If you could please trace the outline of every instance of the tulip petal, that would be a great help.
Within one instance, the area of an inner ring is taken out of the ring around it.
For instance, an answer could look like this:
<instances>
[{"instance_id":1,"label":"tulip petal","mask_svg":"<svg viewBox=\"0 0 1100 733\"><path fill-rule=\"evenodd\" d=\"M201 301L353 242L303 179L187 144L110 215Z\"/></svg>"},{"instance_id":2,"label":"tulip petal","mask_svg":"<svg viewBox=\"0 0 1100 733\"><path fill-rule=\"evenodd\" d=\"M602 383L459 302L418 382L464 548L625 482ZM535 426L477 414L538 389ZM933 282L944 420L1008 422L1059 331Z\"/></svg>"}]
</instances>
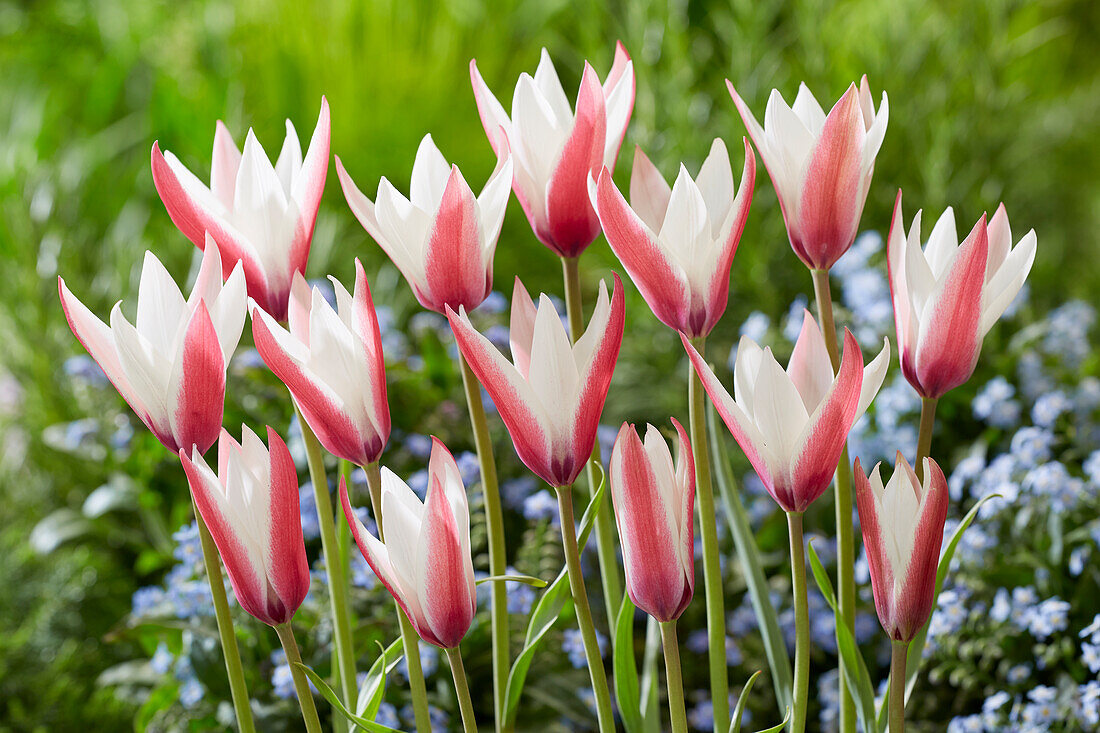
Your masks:
<instances>
[{"instance_id":1,"label":"tulip petal","mask_svg":"<svg viewBox=\"0 0 1100 733\"><path fill-rule=\"evenodd\" d=\"M178 333L182 329L186 310L186 301L171 276L152 252L146 251L143 262L138 294L138 303L136 317L136 326L139 333L150 343L153 349L164 354L174 353Z\"/></svg>"},{"instance_id":2,"label":"tulip petal","mask_svg":"<svg viewBox=\"0 0 1100 733\"><path fill-rule=\"evenodd\" d=\"M227 210L232 209L237 173L240 165L241 155L228 128L220 120L216 123L211 166L211 180L210 189L212 194Z\"/></svg>"},{"instance_id":3,"label":"tulip petal","mask_svg":"<svg viewBox=\"0 0 1100 733\"><path fill-rule=\"evenodd\" d=\"M817 408L832 385L834 376L829 355L824 337L816 321L805 308L802 327L787 367L787 373L802 399L808 416Z\"/></svg>"},{"instance_id":4,"label":"tulip petal","mask_svg":"<svg viewBox=\"0 0 1100 733\"><path fill-rule=\"evenodd\" d=\"M226 366L222 349L205 303L201 300L193 313L183 339L175 356L168 385L170 410L168 415L171 428L179 447L189 449L195 444L202 453L209 449L221 431L226 381Z\"/></svg>"},{"instance_id":5,"label":"tulip petal","mask_svg":"<svg viewBox=\"0 0 1100 733\"><path fill-rule=\"evenodd\" d=\"M877 613L885 628L893 619L893 590L895 586L895 578L894 571L887 557L886 545L889 540L884 531L883 521L879 514L879 502L873 487L881 487L880 466L876 464L870 479L865 475L857 457L853 471L854 490L861 531L866 552L870 575L873 580L872 587Z\"/></svg>"},{"instance_id":6,"label":"tulip petal","mask_svg":"<svg viewBox=\"0 0 1100 733\"><path fill-rule=\"evenodd\" d=\"M896 614L903 633L902 640L912 638L928 620L931 614L935 591L935 584L949 500L947 480L936 462L926 457L924 468L925 481L919 516L916 521L914 541L914 551L897 604Z\"/></svg>"},{"instance_id":7,"label":"tulip petal","mask_svg":"<svg viewBox=\"0 0 1100 733\"><path fill-rule=\"evenodd\" d=\"M671 188L640 147L636 147L630 181L630 207L651 232L659 232L663 223L671 194ZM618 192L608 170L607 176L609 187ZM605 175L601 172L600 182Z\"/></svg>"},{"instance_id":8,"label":"tulip petal","mask_svg":"<svg viewBox=\"0 0 1100 733\"><path fill-rule=\"evenodd\" d=\"M530 368L531 354L533 344L535 323L537 316L537 310L530 296L517 275L514 281L511 306L509 335L512 361L522 377L527 380Z\"/></svg>"},{"instance_id":9,"label":"tulip petal","mask_svg":"<svg viewBox=\"0 0 1100 733\"><path fill-rule=\"evenodd\" d=\"M545 421L542 408L533 390L512 364L482 335L473 328L463 309L458 314L448 308L447 315L462 355L493 401L510 434L519 457L535 474L549 481L552 477L548 460L551 448L551 438L544 427Z\"/></svg>"},{"instance_id":10,"label":"tulip petal","mask_svg":"<svg viewBox=\"0 0 1100 733\"><path fill-rule=\"evenodd\" d=\"M621 41L617 42L613 65L603 85L606 110L606 137L602 164L613 172L633 110L635 98L635 79L633 63Z\"/></svg>"},{"instance_id":11,"label":"tulip petal","mask_svg":"<svg viewBox=\"0 0 1100 733\"><path fill-rule=\"evenodd\" d=\"M501 155L501 146L510 142L508 134L512 127L510 118L496 98L485 83L477 67L476 60L471 60L469 70L476 103L482 124L493 150L497 155ZM503 138L497 137L502 129L506 133Z\"/></svg>"},{"instance_id":12,"label":"tulip petal","mask_svg":"<svg viewBox=\"0 0 1100 733\"><path fill-rule=\"evenodd\" d=\"M269 483L271 490L266 537L268 577L275 592L288 609L297 609L304 600L310 585L309 567L304 545L299 500L299 485L294 463L286 444L274 430L268 427L267 431L269 451Z\"/></svg>"},{"instance_id":13,"label":"tulip petal","mask_svg":"<svg viewBox=\"0 0 1100 733\"><path fill-rule=\"evenodd\" d=\"M435 144L430 132L422 138L415 157L410 180L410 200L414 206L426 211L434 211L440 205L449 182L449 176L453 176L453 170Z\"/></svg>"},{"instance_id":14,"label":"tulip petal","mask_svg":"<svg viewBox=\"0 0 1100 733\"><path fill-rule=\"evenodd\" d=\"M473 193L456 166L452 166L434 221L424 256L425 279L431 289L420 302L427 307L442 312L445 306L475 308L484 300L491 288L491 281L482 263L477 206Z\"/></svg>"}]
</instances>

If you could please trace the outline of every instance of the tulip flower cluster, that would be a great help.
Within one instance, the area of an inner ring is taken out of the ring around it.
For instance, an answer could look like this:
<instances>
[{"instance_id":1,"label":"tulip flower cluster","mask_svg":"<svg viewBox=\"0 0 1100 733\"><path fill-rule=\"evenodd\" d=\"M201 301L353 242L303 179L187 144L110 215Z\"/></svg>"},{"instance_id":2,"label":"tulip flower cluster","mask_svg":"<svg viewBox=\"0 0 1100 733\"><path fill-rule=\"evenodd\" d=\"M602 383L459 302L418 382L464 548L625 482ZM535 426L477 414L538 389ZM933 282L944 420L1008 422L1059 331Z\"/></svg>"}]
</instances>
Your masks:
<instances>
[{"instance_id":1,"label":"tulip flower cluster","mask_svg":"<svg viewBox=\"0 0 1100 733\"><path fill-rule=\"evenodd\" d=\"M736 349L732 396L706 359L704 345L727 309L734 258L748 219L756 181L756 153L747 138L738 182L724 140L715 138L695 178L682 164L671 186L640 148L635 151L627 201L612 176L635 101L635 66L621 43L604 82L587 62L572 105L545 49L534 75L520 75L508 115L471 61L472 93L497 164L478 196L426 134L415 155L408 198L381 176L374 202L362 194L337 156L336 171L350 210L398 269L423 307L446 316L456 342L479 460L492 578L493 710L498 732L515 724L513 683L522 688L529 661L512 669L503 585L507 556L494 453L480 386L492 400L520 461L557 494L566 572L545 592L570 592L590 674L600 731L616 726L580 556L588 526L594 523L608 618L640 607L661 627L672 730L687 730L675 623L694 601L696 509L701 542L715 731L731 729L724 645L726 620L709 451L721 438L706 435L707 396L770 495L788 516L797 643L793 679L785 648L769 657L780 700L789 700L792 730L805 730L810 658L803 514L835 483L838 544L837 639L844 645L854 603L852 482L878 619L895 646L889 715L893 733L903 729L907 655L932 613L948 500L946 479L930 452L936 400L972 376L984 338L1019 291L1036 255L1034 231L1014 244L1003 204L959 243L951 208L940 218L922 250L919 211L905 232L899 191L886 251L901 371L923 400L920 440L913 465L900 452L890 480L847 460L848 433L871 405L891 366L889 339L869 363L850 329L838 338L827 274L855 239L890 113L886 93L875 109L866 76L826 111L803 84L791 106L773 89L762 127L731 83L728 91L770 176L794 253L812 271L818 313L807 312L785 369L769 347L744 336ZM448 448L433 437L424 499L382 462L392 429L383 343L365 268L357 258L352 291L333 279L335 305L304 279L328 167L330 112L325 99L306 154L291 123L274 164L250 130L241 151L220 121L215 128L209 186L153 142L152 178L170 218L203 253L195 285L187 299L151 252L143 264L134 326L115 305L107 326L58 281L61 303L72 330L144 424L180 460L194 500L239 729L255 728L220 573L219 556L242 610L275 629L288 654L307 730L319 730L319 720L290 625L310 586L300 513L298 471L279 432L267 427L267 445L246 425L238 443L222 426L227 367L249 315L256 349L273 374L284 383L299 417L318 511L331 606L337 689L345 711L357 709L357 661L343 551L334 527L341 515L365 560L395 600L418 730L430 727L417 639L447 651L465 731L477 729L459 649L477 615L468 488ZM679 334L688 365L688 430L672 416L677 460L659 429L623 423L609 458L609 505L599 486L597 433L626 331L625 286L616 272L600 283L587 327L581 313L579 257L602 233L657 319ZM533 298L517 275L512 291L508 356L477 330L469 315L492 291L494 253L512 190L536 238L563 259L569 329L546 292ZM355 512L351 486L339 479L340 513L331 506L323 451L366 472L377 536ZM575 485L587 468L593 498L579 537L573 512ZM845 667L840 696L854 711L856 670ZM617 675L632 667L633 648L615 650ZM763 627L772 604L766 593L757 599ZM203 455L217 442L216 472ZM620 585L615 530L626 584Z\"/></svg>"}]
</instances>

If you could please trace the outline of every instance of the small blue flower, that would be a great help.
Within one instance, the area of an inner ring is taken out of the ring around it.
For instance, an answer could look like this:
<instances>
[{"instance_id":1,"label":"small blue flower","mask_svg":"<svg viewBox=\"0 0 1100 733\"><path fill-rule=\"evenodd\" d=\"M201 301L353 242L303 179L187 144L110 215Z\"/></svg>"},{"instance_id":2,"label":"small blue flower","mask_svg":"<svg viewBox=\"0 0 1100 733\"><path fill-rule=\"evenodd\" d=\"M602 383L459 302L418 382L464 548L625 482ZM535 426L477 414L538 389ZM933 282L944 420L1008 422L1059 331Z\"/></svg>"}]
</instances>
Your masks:
<instances>
[{"instance_id":1,"label":"small blue flower","mask_svg":"<svg viewBox=\"0 0 1100 733\"><path fill-rule=\"evenodd\" d=\"M972 400L972 408L974 416L979 420L987 422L994 427L1003 428L1009 428L1018 424L1021 410L1019 403L1012 399L1015 395L1015 387L1002 376L997 376L985 384Z\"/></svg>"},{"instance_id":2,"label":"small blue flower","mask_svg":"<svg viewBox=\"0 0 1100 733\"><path fill-rule=\"evenodd\" d=\"M166 600L166 594L162 588L155 586L146 586L139 589L133 593L131 601L132 603L132 615L139 617L153 614Z\"/></svg>"},{"instance_id":3,"label":"small blue flower","mask_svg":"<svg viewBox=\"0 0 1100 733\"><path fill-rule=\"evenodd\" d=\"M555 527L558 523L558 508L556 499L547 491L537 491L524 499L522 509L524 517L531 521L537 521L549 519Z\"/></svg>"},{"instance_id":4,"label":"small blue flower","mask_svg":"<svg viewBox=\"0 0 1100 733\"><path fill-rule=\"evenodd\" d=\"M948 722L947 733L981 733L985 730L982 715L974 714L956 717Z\"/></svg>"},{"instance_id":5,"label":"small blue flower","mask_svg":"<svg viewBox=\"0 0 1100 733\"><path fill-rule=\"evenodd\" d=\"M458 467L464 486L469 487L476 483L480 480L480 464L475 453L468 451L463 451L454 458Z\"/></svg>"},{"instance_id":6,"label":"small blue flower","mask_svg":"<svg viewBox=\"0 0 1100 733\"><path fill-rule=\"evenodd\" d=\"M562 648L566 653L573 667L579 669L587 667L587 662L581 632L577 629L566 629L563 636ZM608 638L597 630L596 634L601 656L606 655Z\"/></svg>"},{"instance_id":7,"label":"small blue flower","mask_svg":"<svg viewBox=\"0 0 1100 733\"><path fill-rule=\"evenodd\" d=\"M378 723L387 727L400 730L401 723L395 706L391 703L383 701L379 706L377 713L374 720Z\"/></svg>"},{"instance_id":8,"label":"small blue flower","mask_svg":"<svg viewBox=\"0 0 1100 733\"><path fill-rule=\"evenodd\" d=\"M172 667L175 661L175 656L171 653L166 644L161 641L158 645L150 661L150 665L154 672L158 674L166 674Z\"/></svg>"},{"instance_id":9,"label":"small blue flower","mask_svg":"<svg viewBox=\"0 0 1100 733\"><path fill-rule=\"evenodd\" d=\"M1059 390L1044 394L1038 398L1032 408L1032 419L1035 424L1042 427L1053 428L1059 417L1072 409L1072 404L1064 392Z\"/></svg>"},{"instance_id":10,"label":"small blue flower","mask_svg":"<svg viewBox=\"0 0 1100 733\"><path fill-rule=\"evenodd\" d=\"M747 337L758 343L764 339L770 326L770 318L764 313L760 311L752 311L740 327L740 335Z\"/></svg>"},{"instance_id":11,"label":"small blue flower","mask_svg":"<svg viewBox=\"0 0 1100 733\"><path fill-rule=\"evenodd\" d=\"M181 704L186 708L192 708L198 704L203 698L205 694L205 690L200 681L196 678L192 677L182 682L179 689L179 699Z\"/></svg>"},{"instance_id":12,"label":"small blue flower","mask_svg":"<svg viewBox=\"0 0 1100 733\"><path fill-rule=\"evenodd\" d=\"M1078 714L1082 723L1091 726L1100 726L1100 681L1091 680L1078 688Z\"/></svg>"},{"instance_id":13,"label":"small blue flower","mask_svg":"<svg viewBox=\"0 0 1100 733\"><path fill-rule=\"evenodd\" d=\"M404 441L404 446L414 458L421 460L426 460L430 455L432 447L432 442L430 436L414 433L408 435Z\"/></svg>"},{"instance_id":14,"label":"small blue flower","mask_svg":"<svg viewBox=\"0 0 1100 733\"><path fill-rule=\"evenodd\" d=\"M1027 664L1019 664L1010 668L1006 674L1006 680L1013 685L1018 685L1029 679L1032 673L1031 666Z\"/></svg>"},{"instance_id":15,"label":"small blue flower","mask_svg":"<svg viewBox=\"0 0 1100 733\"><path fill-rule=\"evenodd\" d=\"M518 478L507 480L502 483L500 489L502 498L505 505L512 509L518 509L522 507L525 500L539 490L538 482L533 476L525 475Z\"/></svg>"},{"instance_id":16,"label":"small blue flower","mask_svg":"<svg viewBox=\"0 0 1100 733\"><path fill-rule=\"evenodd\" d=\"M495 290L490 292L483 302L478 306L477 311L484 314L493 315L505 312L508 308L508 299L501 293Z\"/></svg>"},{"instance_id":17,"label":"small blue flower","mask_svg":"<svg viewBox=\"0 0 1100 733\"><path fill-rule=\"evenodd\" d=\"M1093 674L1100 672L1100 645L1084 642L1081 646L1081 655L1082 663L1086 665Z\"/></svg>"},{"instance_id":18,"label":"small blue flower","mask_svg":"<svg viewBox=\"0 0 1100 733\"><path fill-rule=\"evenodd\" d=\"M1051 458L1051 447L1055 441L1055 436L1047 429L1040 427L1024 427L1017 431L1011 442L1011 452L1021 466L1026 467L1032 467Z\"/></svg>"}]
</instances>

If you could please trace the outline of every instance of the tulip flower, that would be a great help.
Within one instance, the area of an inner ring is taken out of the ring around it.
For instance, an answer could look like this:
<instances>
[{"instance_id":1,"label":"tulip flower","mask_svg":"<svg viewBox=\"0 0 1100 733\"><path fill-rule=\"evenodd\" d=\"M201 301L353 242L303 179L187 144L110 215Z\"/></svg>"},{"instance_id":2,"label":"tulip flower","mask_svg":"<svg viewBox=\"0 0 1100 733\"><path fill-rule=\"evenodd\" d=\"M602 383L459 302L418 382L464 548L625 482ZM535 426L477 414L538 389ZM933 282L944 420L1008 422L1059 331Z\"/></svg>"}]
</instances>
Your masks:
<instances>
[{"instance_id":1,"label":"tulip flower","mask_svg":"<svg viewBox=\"0 0 1100 733\"><path fill-rule=\"evenodd\" d=\"M225 255L223 274L227 277L237 262L243 263L249 295L275 318L284 321L293 274L305 271L317 213L327 174L330 133L329 106L323 97L319 118L304 159L295 127L287 119L285 140L274 167L250 128L242 153L221 121L216 126L212 157L210 187L206 186L169 151L162 153L157 141L152 146L151 165L155 186L174 224L197 246L203 248L207 231L213 235Z\"/></svg>"},{"instance_id":2,"label":"tulip flower","mask_svg":"<svg viewBox=\"0 0 1100 733\"><path fill-rule=\"evenodd\" d=\"M802 512L825 491L831 482L852 425L862 416L881 386L889 363L889 343L887 339L879 355L865 368L859 346L854 336L845 328L843 357L835 379L821 329L808 311L786 371L777 362L769 348L762 349L748 337L742 337L738 348L734 372L735 398L731 396L685 336L680 335L694 367L717 410L773 498L787 512Z\"/></svg>"},{"instance_id":3,"label":"tulip flower","mask_svg":"<svg viewBox=\"0 0 1100 733\"><path fill-rule=\"evenodd\" d=\"M893 475L885 486L880 475L880 464L876 464L870 476L865 475L857 458L854 470L856 502L867 556L876 610L883 628L894 641L909 642L929 619L933 607L936 577L949 499L947 482L941 469L932 458L924 458L923 485L905 458L898 451Z\"/></svg>"},{"instance_id":4,"label":"tulip flower","mask_svg":"<svg viewBox=\"0 0 1100 733\"><path fill-rule=\"evenodd\" d=\"M347 201L359 222L378 243L406 278L419 302L426 308L442 313L446 306L476 308L491 292L493 257L506 209L513 175L512 158L505 146L496 167L477 199L456 165L449 165L428 134L422 139L413 165L409 199L399 193L385 177L381 177L375 202L371 202L358 188L337 157L336 162L338 176Z\"/></svg>"},{"instance_id":5,"label":"tulip flower","mask_svg":"<svg viewBox=\"0 0 1100 733\"><path fill-rule=\"evenodd\" d=\"M917 212L907 235L905 231L899 190L888 240L888 264L901 364L904 375L923 398L935 399L968 380L975 368L984 337L1019 292L1034 262L1036 243L1035 230L1029 231L1015 246L1003 203L987 225L984 216L960 245L951 207L941 215L930 235L925 249L921 249L920 229L921 211Z\"/></svg>"},{"instance_id":6,"label":"tulip flower","mask_svg":"<svg viewBox=\"0 0 1100 733\"><path fill-rule=\"evenodd\" d=\"M633 425L623 423L612 451L609 476L611 493L621 542L628 592L634 604L661 622L671 621L679 617L691 601L694 587L694 533L693 516L695 485L694 463L689 439L681 424L672 419L678 434L679 452L675 468L668 446L658 430L649 424L643 443Z\"/></svg>"},{"instance_id":7,"label":"tulip flower","mask_svg":"<svg viewBox=\"0 0 1100 733\"><path fill-rule=\"evenodd\" d=\"M542 294L537 309L518 277L515 282L511 312L510 335L512 362L508 361L487 338L474 329L464 309L446 311L460 351L492 399L513 440L518 456L534 473L555 487L570 486L581 472L593 450L598 424L615 365L624 330L624 298L620 279L616 274L613 297L609 300L605 284L601 280L597 302L588 327L576 343L572 344L549 296Z\"/></svg>"},{"instance_id":8,"label":"tulip flower","mask_svg":"<svg viewBox=\"0 0 1100 733\"><path fill-rule=\"evenodd\" d=\"M888 98L884 91L879 109L875 111L867 79L864 75L858 88L853 83L827 115L807 87L802 84L792 106L788 106L778 90L773 90L768 101L763 128L727 79L728 89L769 173L776 191L793 250L810 269L827 270L845 253L854 240L872 177L875 159L884 138L889 116Z\"/></svg>"},{"instance_id":9,"label":"tulip flower","mask_svg":"<svg viewBox=\"0 0 1100 733\"><path fill-rule=\"evenodd\" d=\"M371 568L397 601L422 639L445 650L456 647L468 631L476 610L476 596L469 535L469 511L466 492L457 464L444 444L434 437L429 461L426 499L422 502L410 488L388 468L381 468L381 539L374 537L358 518L351 506L346 486L341 477L340 498L356 542Z\"/></svg>"},{"instance_id":10,"label":"tulip flower","mask_svg":"<svg viewBox=\"0 0 1100 733\"><path fill-rule=\"evenodd\" d=\"M208 237L196 283L186 300L162 264L150 251L145 254L139 287L135 328L122 313L120 301L112 308L109 326L99 319L70 292L63 278L58 278L59 297L71 330L140 419L168 449L174 452L194 446L204 453L217 438L222 425L226 368L239 341L245 318L245 277L240 265L235 267L223 285L219 247Z\"/></svg>"},{"instance_id":11,"label":"tulip flower","mask_svg":"<svg viewBox=\"0 0 1100 733\"><path fill-rule=\"evenodd\" d=\"M218 443L218 473L212 470L195 448L190 455L182 448L179 453L195 503L217 546L239 603L248 613L268 625L277 626L289 622L307 594L310 582L309 568L302 534L297 473L287 446L274 430L267 428L268 446L245 425L240 444L222 429Z\"/></svg>"},{"instance_id":12,"label":"tulip flower","mask_svg":"<svg viewBox=\"0 0 1100 733\"><path fill-rule=\"evenodd\" d=\"M524 72L516 83L510 118L484 81L473 59L470 65L471 80L483 127L498 158L509 147L515 157L514 191L538 239L563 258L577 257L600 234L600 224L589 200L587 186L589 176L597 177L603 167L613 170L634 105L635 85L633 63L621 43L617 43L614 64L604 84L586 61L574 112L548 53L544 48L534 78Z\"/></svg>"},{"instance_id":13,"label":"tulip flower","mask_svg":"<svg viewBox=\"0 0 1100 733\"><path fill-rule=\"evenodd\" d=\"M745 140L745 164L736 193L728 153L722 140L716 138L696 180L692 179L683 164L672 189L641 150L636 148L630 188L630 206L615 185L609 170L605 167L592 191L592 199L608 241L655 314L665 324L692 337L707 336L725 311L728 296L730 267L746 221L755 180L755 154Z\"/></svg>"},{"instance_id":14,"label":"tulip flower","mask_svg":"<svg viewBox=\"0 0 1100 733\"><path fill-rule=\"evenodd\" d=\"M318 288L310 289L301 273L295 273L289 304L289 331L279 325L271 315L254 305L251 311L253 335L257 349L267 365L289 388L304 418L321 443L330 453L358 465L365 465L378 460L388 439L391 426L379 325L365 274L357 258L354 296L332 277L338 308L329 304Z\"/></svg>"}]
</instances>

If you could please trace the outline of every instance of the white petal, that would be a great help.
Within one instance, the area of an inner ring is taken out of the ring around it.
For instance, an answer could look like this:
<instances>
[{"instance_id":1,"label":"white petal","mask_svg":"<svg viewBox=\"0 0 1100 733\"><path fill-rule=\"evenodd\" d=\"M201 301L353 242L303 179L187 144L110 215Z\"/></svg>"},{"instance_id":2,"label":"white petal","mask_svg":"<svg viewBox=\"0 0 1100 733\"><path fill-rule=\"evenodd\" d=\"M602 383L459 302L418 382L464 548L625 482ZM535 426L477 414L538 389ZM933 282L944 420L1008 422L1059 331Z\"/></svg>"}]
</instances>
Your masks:
<instances>
[{"instance_id":1,"label":"white petal","mask_svg":"<svg viewBox=\"0 0 1100 733\"><path fill-rule=\"evenodd\" d=\"M535 321L528 381L546 412L555 431L562 435L569 428L575 411L580 387L580 378L570 342L563 325L549 297L544 294L540 298Z\"/></svg>"},{"instance_id":2,"label":"white petal","mask_svg":"<svg viewBox=\"0 0 1100 733\"><path fill-rule=\"evenodd\" d=\"M706 209L711 226L710 235L715 241L720 238L721 230L734 199L735 187L728 151L721 138L716 138L713 142L709 153L702 165L696 179L696 183L706 204Z\"/></svg>"},{"instance_id":3,"label":"white petal","mask_svg":"<svg viewBox=\"0 0 1100 733\"><path fill-rule=\"evenodd\" d=\"M284 192L288 199L291 197L293 185L302 168L303 157L299 139L292 123L289 119L285 121L286 129L286 136L275 166L276 173L282 185Z\"/></svg>"},{"instance_id":4,"label":"white petal","mask_svg":"<svg viewBox=\"0 0 1100 733\"><path fill-rule=\"evenodd\" d=\"M809 415L801 397L788 376L775 360L769 349L765 349L756 385L753 419L763 436L765 443L782 462L789 464L799 443L800 436L809 419Z\"/></svg>"},{"instance_id":5,"label":"white petal","mask_svg":"<svg viewBox=\"0 0 1100 733\"><path fill-rule=\"evenodd\" d=\"M156 351L168 358L174 354L177 337L185 326L189 313L182 293L160 261L151 252L146 251L139 286L136 322L138 331Z\"/></svg>"},{"instance_id":6,"label":"white petal","mask_svg":"<svg viewBox=\"0 0 1100 733\"><path fill-rule=\"evenodd\" d=\"M435 144L431 134L426 134L422 139L417 151L411 175L410 190L410 200L413 205L430 214L438 209L445 190L450 172L450 166Z\"/></svg>"}]
</instances>

